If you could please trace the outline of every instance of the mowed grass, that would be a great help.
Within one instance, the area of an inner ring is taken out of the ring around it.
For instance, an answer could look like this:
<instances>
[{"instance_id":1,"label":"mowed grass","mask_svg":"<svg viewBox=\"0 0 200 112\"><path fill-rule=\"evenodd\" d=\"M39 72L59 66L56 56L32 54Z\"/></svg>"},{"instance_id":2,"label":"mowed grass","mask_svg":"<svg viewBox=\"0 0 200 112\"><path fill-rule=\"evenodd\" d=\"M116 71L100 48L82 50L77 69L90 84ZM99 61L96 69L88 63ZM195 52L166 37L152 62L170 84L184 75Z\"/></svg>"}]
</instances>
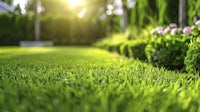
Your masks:
<instances>
[{"instance_id":1,"label":"mowed grass","mask_svg":"<svg viewBox=\"0 0 200 112\"><path fill-rule=\"evenodd\" d=\"M182 74L161 69L156 68L136 60L132 60L94 48L82 47L57 47L35 48L0 47L0 111L3 112L144 112L192 112L200 112L200 82L199 77L187 74Z\"/></svg>"}]
</instances>

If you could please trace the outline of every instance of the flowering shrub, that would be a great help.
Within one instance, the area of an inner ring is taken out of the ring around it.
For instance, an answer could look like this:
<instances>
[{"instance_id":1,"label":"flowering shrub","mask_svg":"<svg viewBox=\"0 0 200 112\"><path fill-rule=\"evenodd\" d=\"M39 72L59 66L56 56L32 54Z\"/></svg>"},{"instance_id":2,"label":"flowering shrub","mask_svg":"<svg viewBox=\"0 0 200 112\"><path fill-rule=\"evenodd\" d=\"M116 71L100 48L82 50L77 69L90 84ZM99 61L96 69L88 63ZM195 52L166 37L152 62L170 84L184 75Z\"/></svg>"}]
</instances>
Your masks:
<instances>
[{"instance_id":1,"label":"flowering shrub","mask_svg":"<svg viewBox=\"0 0 200 112\"><path fill-rule=\"evenodd\" d=\"M179 69L183 68L184 62L184 60L185 54L188 48L186 42L183 40L179 38L175 38L171 37L172 38L164 38L166 39L160 38L154 39L150 41L145 50L146 50L146 53L148 61L152 64L160 67L162 66L167 68L170 69Z\"/></svg>"},{"instance_id":2,"label":"flowering shrub","mask_svg":"<svg viewBox=\"0 0 200 112\"><path fill-rule=\"evenodd\" d=\"M195 39L200 36L200 20L199 20L197 21L196 21L195 25L191 27L192 32L192 36L193 38L191 39Z\"/></svg>"},{"instance_id":3,"label":"flowering shrub","mask_svg":"<svg viewBox=\"0 0 200 112\"><path fill-rule=\"evenodd\" d=\"M182 69L184 66L184 59L186 55L186 53L188 49L188 45L192 38L192 40L197 38L200 34L200 20L196 22L194 26L187 26L182 29L177 27L177 25L173 23L174 24L171 24L165 28L161 27L156 28L151 31L151 37L150 41L145 50L146 52L147 58L150 63L157 66L161 67L161 66L165 67L169 69Z\"/></svg>"}]
</instances>

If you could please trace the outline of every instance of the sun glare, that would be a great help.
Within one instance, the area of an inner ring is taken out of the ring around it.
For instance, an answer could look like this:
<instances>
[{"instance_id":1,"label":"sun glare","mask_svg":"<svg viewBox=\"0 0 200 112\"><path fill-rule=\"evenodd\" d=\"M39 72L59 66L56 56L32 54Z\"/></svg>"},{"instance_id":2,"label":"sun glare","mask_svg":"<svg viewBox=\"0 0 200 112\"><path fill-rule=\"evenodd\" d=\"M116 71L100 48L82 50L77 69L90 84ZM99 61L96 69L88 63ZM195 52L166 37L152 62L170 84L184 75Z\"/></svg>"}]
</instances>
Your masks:
<instances>
[{"instance_id":1,"label":"sun glare","mask_svg":"<svg viewBox=\"0 0 200 112\"><path fill-rule=\"evenodd\" d=\"M70 8L72 8L72 9L77 7L85 5L84 4L84 0L67 0L67 2Z\"/></svg>"}]
</instances>

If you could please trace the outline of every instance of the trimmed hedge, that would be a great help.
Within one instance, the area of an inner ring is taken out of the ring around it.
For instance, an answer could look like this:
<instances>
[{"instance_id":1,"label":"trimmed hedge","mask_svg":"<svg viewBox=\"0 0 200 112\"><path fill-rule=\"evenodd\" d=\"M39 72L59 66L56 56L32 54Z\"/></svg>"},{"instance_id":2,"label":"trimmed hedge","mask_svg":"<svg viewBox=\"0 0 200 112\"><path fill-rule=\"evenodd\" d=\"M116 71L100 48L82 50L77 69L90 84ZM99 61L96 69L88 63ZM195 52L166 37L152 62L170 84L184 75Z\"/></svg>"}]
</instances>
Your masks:
<instances>
[{"instance_id":1,"label":"trimmed hedge","mask_svg":"<svg viewBox=\"0 0 200 112\"><path fill-rule=\"evenodd\" d=\"M141 60L147 60L146 53L145 55L145 50L147 43L147 41L145 40L141 40L137 39L139 40L134 40L130 42L128 47L129 57L134 58Z\"/></svg>"},{"instance_id":2,"label":"trimmed hedge","mask_svg":"<svg viewBox=\"0 0 200 112\"><path fill-rule=\"evenodd\" d=\"M108 45L107 43L106 47L107 45L107 50L113 52L120 53L120 47L123 43L124 42L121 42L113 44Z\"/></svg>"},{"instance_id":3,"label":"trimmed hedge","mask_svg":"<svg viewBox=\"0 0 200 112\"><path fill-rule=\"evenodd\" d=\"M92 21L89 19L84 19L76 17L62 16L55 16L51 15L53 16L41 16L41 40L49 40L53 41L56 45L88 45L105 36L106 31L105 30L105 22L104 22L97 20ZM5 14L0 14L0 45L18 45L20 40L35 40L34 37L34 18L27 15L18 15L3 13Z\"/></svg>"},{"instance_id":4,"label":"trimmed hedge","mask_svg":"<svg viewBox=\"0 0 200 112\"><path fill-rule=\"evenodd\" d=\"M120 41L113 43L109 42L112 40L108 39L105 39L105 40L95 43L94 46L104 49L109 50L107 51L115 52L121 55L128 57L142 60L146 60L145 48L147 44L147 41L145 40L138 39L132 40ZM108 40L110 41L107 41Z\"/></svg>"},{"instance_id":5,"label":"trimmed hedge","mask_svg":"<svg viewBox=\"0 0 200 112\"><path fill-rule=\"evenodd\" d=\"M131 42L128 41L126 42L124 42L120 47L120 54L124 56L129 57L129 50L128 52L129 44Z\"/></svg>"},{"instance_id":6,"label":"trimmed hedge","mask_svg":"<svg viewBox=\"0 0 200 112\"><path fill-rule=\"evenodd\" d=\"M33 24L33 20L27 16L23 15L18 15L18 16L10 14L1 14L0 17L0 45L18 45L20 40L33 40L33 32L34 34L33 28L34 30Z\"/></svg>"},{"instance_id":7,"label":"trimmed hedge","mask_svg":"<svg viewBox=\"0 0 200 112\"><path fill-rule=\"evenodd\" d=\"M136 39L137 40L133 40L127 41L122 44L121 43L120 50L120 54L130 58L141 59L139 60L144 60L148 59L146 57L145 50L147 43L147 41L146 40Z\"/></svg>"}]
</instances>

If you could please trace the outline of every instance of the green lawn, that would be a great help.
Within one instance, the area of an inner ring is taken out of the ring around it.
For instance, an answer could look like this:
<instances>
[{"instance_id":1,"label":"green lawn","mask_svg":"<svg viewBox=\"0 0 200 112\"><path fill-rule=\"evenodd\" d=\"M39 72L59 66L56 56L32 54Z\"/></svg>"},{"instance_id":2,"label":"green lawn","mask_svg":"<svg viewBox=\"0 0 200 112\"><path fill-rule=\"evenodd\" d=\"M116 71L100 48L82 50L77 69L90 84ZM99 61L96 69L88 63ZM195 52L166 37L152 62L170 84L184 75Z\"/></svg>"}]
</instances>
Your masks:
<instances>
[{"instance_id":1,"label":"green lawn","mask_svg":"<svg viewBox=\"0 0 200 112\"><path fill-rule=\"evenodd\" d=\"M142 63L136 60L132 60L94 48L82 47L63 47L41 48L28 48L6 47L0 47L0 112L79 112L158 112L178 112L182 111L189 112L200 112L200 78L187 74L182 74L152 67L152 66Z\"/></svg>"}]
</instances>

